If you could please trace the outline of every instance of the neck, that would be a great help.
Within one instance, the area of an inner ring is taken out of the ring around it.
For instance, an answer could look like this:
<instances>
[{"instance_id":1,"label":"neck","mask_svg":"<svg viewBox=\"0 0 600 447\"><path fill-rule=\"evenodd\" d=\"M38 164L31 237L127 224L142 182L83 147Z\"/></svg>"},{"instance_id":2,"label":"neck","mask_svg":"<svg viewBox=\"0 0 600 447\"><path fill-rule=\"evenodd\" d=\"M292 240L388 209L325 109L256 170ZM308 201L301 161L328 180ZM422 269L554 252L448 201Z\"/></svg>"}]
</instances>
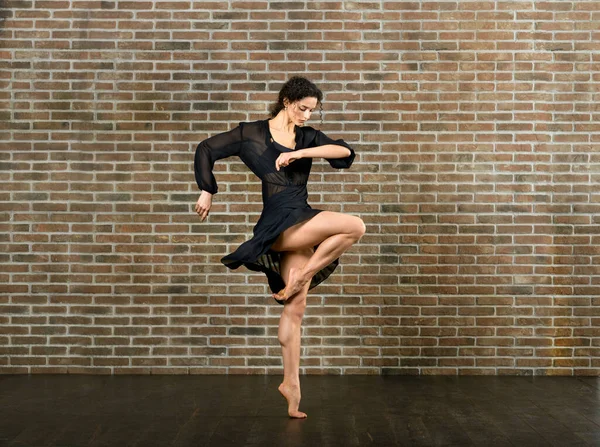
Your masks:
<instances>
[{"instance_id":1,"label":"neck","mask_svg":"<svg viewBox=\"0 0 600 447\"><path fill-rule=\"evenodd\" d=\"M289 133L294 133L295 127L294 123L290 119L285 111L286 110L282 110L274 118L270 120L271 126L277 130Z\"/></svg>"}]
</instances>

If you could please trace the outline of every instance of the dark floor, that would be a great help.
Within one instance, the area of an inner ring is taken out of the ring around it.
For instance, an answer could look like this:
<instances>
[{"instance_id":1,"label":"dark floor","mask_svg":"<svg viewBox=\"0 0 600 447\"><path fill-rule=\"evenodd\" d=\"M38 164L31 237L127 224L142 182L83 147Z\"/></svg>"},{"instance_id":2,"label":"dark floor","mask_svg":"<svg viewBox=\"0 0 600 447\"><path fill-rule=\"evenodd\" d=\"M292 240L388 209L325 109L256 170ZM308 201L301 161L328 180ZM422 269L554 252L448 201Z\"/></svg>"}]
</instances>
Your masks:
<instances>
[{"instance_id":1,"label":"dark floor","mask_svg":"<svg viewBox=\"0 0 600 447\"><path fill-rule=\"evenodd\" d=\"M160 376L10 375L0 377L0 446L291 446L356 446L360 445L453 446L600 446L600 377L523 377L301 376L302 402L300 409L309 415L306 420L288 419L284 398L277 391L281 376Z\"/></svg>"}]
</instances>

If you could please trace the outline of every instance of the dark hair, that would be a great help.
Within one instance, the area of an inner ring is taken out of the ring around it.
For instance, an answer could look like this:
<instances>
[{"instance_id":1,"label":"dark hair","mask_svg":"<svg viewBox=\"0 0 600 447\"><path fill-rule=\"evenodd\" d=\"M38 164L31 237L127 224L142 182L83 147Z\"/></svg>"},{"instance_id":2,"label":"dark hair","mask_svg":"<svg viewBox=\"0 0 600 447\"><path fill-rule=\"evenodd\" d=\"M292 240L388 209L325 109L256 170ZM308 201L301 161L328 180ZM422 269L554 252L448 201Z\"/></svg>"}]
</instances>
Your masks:
<instances>
[{"instance_id":1,"label":"dark hair","mask_svg":"<svg viewBox=\"0 0 600 447\"><path fill-rule=\"evenodd\" d=\"M282 87L279 93L277 102L270 109L271 117L275 117L284 107L284 99L288 99L291 103L307 97L312 97L317 98L320 107L323 97L323 92L313 83L304 77L296 76L292 76Z\"/></svg>"}]
</instances>

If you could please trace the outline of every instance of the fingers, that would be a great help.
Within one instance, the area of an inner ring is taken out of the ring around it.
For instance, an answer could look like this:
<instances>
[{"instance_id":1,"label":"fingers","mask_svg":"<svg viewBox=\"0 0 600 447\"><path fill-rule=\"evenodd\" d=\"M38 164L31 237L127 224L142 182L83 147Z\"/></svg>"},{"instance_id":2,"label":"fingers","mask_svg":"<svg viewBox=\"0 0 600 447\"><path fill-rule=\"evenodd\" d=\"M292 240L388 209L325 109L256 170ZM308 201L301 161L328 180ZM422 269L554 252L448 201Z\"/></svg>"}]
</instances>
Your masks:
<instances>
[{"instance_id":1,"label":"fingers","mask_svg":"<svg viewBox=\"0 0 600 447\"><path fill-rule=\"evenodd\" d=\"M209 212L209 208L206 207L199 204L201 203L197 202L194 208L195 212L199 215L201 222L205 220L207 217Z\"/></svg>"},{"instance_id":2,"label":"fingers","mask_svg":"<svg viewBox=\"0 0 600 447\"><path fill-rule=\"evenodd\" d=\"M196 203L194 207L194 211L199 215L201 223L207 218L212 202L212 194L205 192L207 191L202 191L202 192Z\"/></svg>"},{"instance_id":3,"label":"fingers","mask_svg":"<svg viewBox=\"0 0 600 447\"><path fill-rule=\"evenodd\" d=\"M288 166L291 161L288 157L283 154L282 154L276 159L275 166L277 171L279 171L281 167L285 167Z\"/></svg>"},{"instance_id":4,"label":"fingers","mask_svg":"<svg viewBox=\"0 0 600 447\"><path fill-rule=\"evenodd\" d=\"M207 218L209 209L201 209L197 211L197 213L200 217L200 221L202 222Z\"/></svg>"}]
</instances>

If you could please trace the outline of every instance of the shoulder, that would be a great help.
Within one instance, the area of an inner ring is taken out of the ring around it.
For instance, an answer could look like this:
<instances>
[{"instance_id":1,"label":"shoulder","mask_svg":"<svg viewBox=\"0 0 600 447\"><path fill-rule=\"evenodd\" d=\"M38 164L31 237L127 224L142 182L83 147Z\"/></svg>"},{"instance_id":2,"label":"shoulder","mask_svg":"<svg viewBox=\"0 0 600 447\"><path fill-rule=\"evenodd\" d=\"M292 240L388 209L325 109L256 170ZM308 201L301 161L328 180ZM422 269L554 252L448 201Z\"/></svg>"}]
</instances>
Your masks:
<instances>
[{"instance_id":1,"label":"shoulder","mask_svg":"<svg viewBox=\"0 0 600 447\"><path fill-rule=\"evenodd\" d=\"M299 128L304 132L317 132L318 130L308 125L305 125Z\"/></svg>"},{"instance_id":2,"label":"shoulder","mask_svg":"<svg viewBox=\"0 0 600 447\"><path fill-rule=\"evenodd\" d=\"M264 130L266 125L267 127L268 125L268 120L259 120L255 121L247 121L239 122L239 127L244 131L254 132L258 132Z\"/></svg>"},{"instance_id":3,"label":"shoulder","mask_svg":"<svg viewBox=\"0 0 600 447\"><path fill-rule=\"evenodd\" d=\"M306 142L312 142L319 131L319 130L316 129L310 126L305 125L299 128L301 131L303 138Z\"/></svg>"},{"instance_id":4,"label":"shoulder","mask_svg":"<svg viewBox=\"0 0 600 447\"><path fill-rule=\"evenodd\" d=\"M255 121L245 121L239 122L239 126L242 128L247 129L259 129L264 128L267 122L267 120L259 120Z\"/></svg>"},{"instance_id":5,"label":"shoulder","mask_svg":"<svg viewBox=\"0 0 600 447\"><path fill-rule=\"evenodd\" d=\"M238 126L243 140L263 140L266 133L266 126L268 126L267 120L258 120L256 121L249 121L239 122Z\"/></svg>"}]
</instances>

